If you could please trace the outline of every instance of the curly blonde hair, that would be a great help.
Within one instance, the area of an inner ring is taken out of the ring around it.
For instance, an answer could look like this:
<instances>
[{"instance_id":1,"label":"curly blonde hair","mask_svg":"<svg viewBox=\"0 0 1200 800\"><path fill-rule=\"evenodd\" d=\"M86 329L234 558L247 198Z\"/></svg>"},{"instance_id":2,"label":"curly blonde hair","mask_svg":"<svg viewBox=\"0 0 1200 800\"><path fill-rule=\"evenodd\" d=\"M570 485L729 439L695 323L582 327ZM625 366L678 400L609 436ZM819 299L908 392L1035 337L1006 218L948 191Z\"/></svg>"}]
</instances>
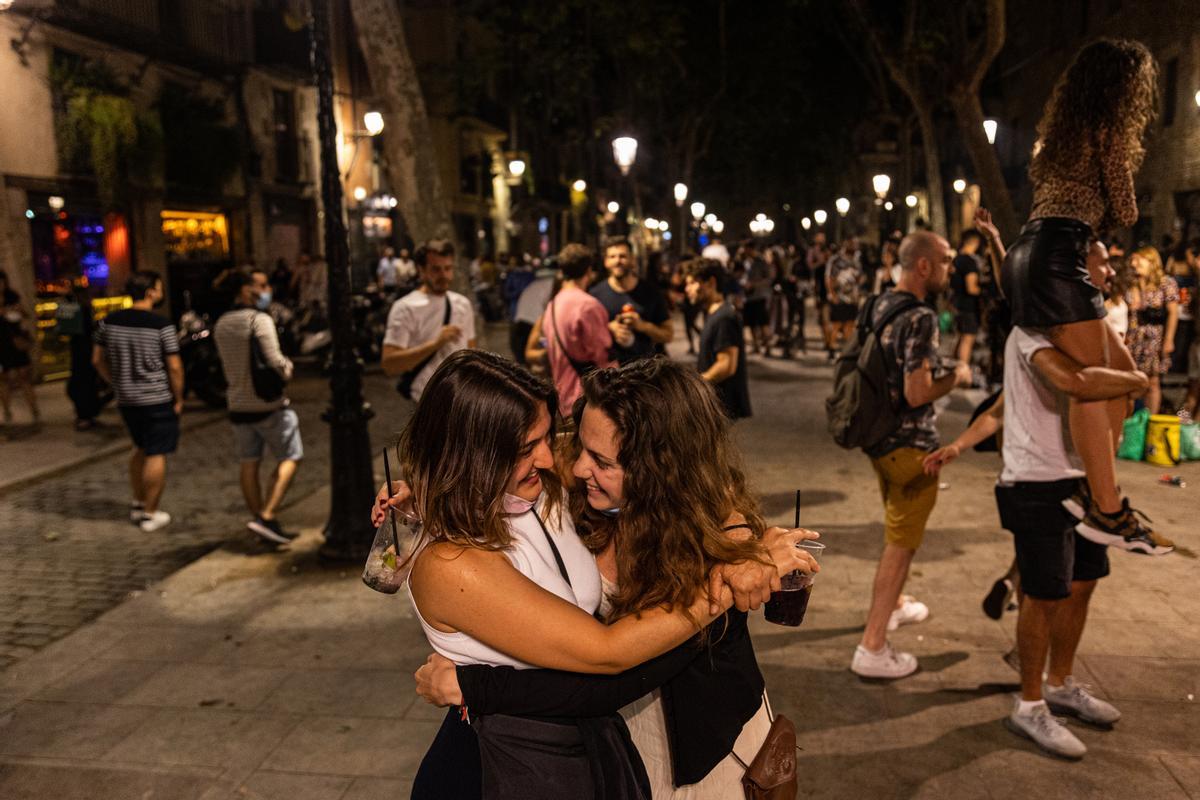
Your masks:
<instances>
[{"instance_id":1,"label":"curly blonde hair","mask_svg":"<svg viewBox=\"0 0 1200 800\"><path fill-rule=\"evenodd\" d=\"M1103 38L1091 43L1080 50L1057 82L1047 102L1037 128L1038 143L1030 169L1031 178L1037 182L1055 172L1057 167L1077 157L1083 143L1090 143L1093 152L1099 153L1106 147L1119 148L1135 172L1145 155L1144 136L1156 113L1157 65L1149 50L1139 41Z\"/></svg>"},{"instance_id":2,"label":"curly blonde hair","mask_svg":"<svg viewBox=\"0 0 1200 800\"><path fill-rule=\"evenodd\" d=\"M1166 280L1166 275L1160 255L1154 247L1143 247L1133 253L1130 260L1132 265L1134 259L1143 259L1150 265L1150 272L1149 276L1144 276L1139 272L1135 272L1135 286L1144 291L1152 291L1162 286Z\"/></svg>"}]
</instances>

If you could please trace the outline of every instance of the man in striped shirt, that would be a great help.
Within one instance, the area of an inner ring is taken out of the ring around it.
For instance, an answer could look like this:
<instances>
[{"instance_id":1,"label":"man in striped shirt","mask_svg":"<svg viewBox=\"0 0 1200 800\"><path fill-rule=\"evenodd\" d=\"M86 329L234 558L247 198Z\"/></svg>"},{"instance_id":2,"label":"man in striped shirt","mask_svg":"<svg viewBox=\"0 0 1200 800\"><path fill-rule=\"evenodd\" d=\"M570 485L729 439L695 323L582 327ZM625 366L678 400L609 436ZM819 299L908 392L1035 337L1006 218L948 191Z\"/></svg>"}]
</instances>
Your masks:
<instances>
[{"instance_id":1,"label":"man in striped shirt","mask_svg":"<svg viewBox=\"0 0 1200 800\"><path fill-rule=\"evenodd\" d=\"M160 276L153 272L140 270L133 273L126 284L126 290L133 300L132 308L111 313L97 325L92 362L102 377L113 387L119 409L135 445L129 471L133 499L130 508L130 521L148 532L159 530L171 522L170 515L158 507L165 486L166 456L176 450L179 434L179 416L183 407L184 373L176 330L170 320L151 311L164 301L164 288Z\"/></svg>"},{"instance_id":2,"label":"man in striped shirt","mask_svg":"<svg viewBox=\"0 0 1200 800\"><path fill-rule=\"evenodd\" d=\"M218 287L234 297L235 307L221 316L214 327L214 336L228 385L228 407L240 461L240 483L247 508L254 517L246 524L250 530L271 543L288 543L295 535L284 531L276 518L276 513L303 457L303 450L298 417L290 405L282 384L293 376L293 364L282 354L274 321L266 311L272 299L267 273L254 267L227 271ZM252 338L256 343L263 363L278 374L280 381L265 397L259 394L252 372ZM267 447L278 462L271 476L271 483L264 494L259 477L261 460Z\"/></svg>"}]
</instances>

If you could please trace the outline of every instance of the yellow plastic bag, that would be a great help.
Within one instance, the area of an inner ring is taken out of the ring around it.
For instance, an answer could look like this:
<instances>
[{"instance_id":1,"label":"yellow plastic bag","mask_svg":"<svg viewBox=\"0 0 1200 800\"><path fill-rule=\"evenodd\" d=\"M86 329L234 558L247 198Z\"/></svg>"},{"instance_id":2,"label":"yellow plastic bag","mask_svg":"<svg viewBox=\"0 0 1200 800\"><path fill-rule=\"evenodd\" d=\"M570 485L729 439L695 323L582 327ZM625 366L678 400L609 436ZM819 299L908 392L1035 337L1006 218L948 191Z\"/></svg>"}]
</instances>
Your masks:
<instances>
[{"instance_id":1,"label":"yellow plastic bag","mask_svg":"<svg viewBox=\"0 0 1200 800\"><path fill-rule=\"evenodd\" d=\"M1176 466L1180 460L1180 418L1174 415L1151 415L1146 437L1145 458L1147 462L1161 466Z\"/></svg>"}]
</instances>

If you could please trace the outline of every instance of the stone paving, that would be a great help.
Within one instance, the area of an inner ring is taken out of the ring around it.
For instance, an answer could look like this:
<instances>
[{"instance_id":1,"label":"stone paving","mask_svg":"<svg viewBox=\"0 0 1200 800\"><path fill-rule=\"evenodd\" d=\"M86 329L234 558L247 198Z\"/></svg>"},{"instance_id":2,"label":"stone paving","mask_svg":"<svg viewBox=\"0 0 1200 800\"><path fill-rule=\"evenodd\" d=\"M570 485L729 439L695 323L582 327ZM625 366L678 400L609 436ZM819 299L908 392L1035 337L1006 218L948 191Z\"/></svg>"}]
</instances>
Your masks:
<instances>
[{"instance_id":1,"label":"stone paving","mask_svg":"<svg viewBox=\"0 0 1200 800\"><path fill-rule=\"evenodd\" d=\"M877 490L867 459L829 443L821 409L830 371L820 358L789 362L750 358L755 416L735 427L750 477L771 522L788 522L795 488L804 489L803 522L822 531L828 547L804 627L786 630L752 618L755 646L776 710L797 721L803 798L985 798L1150 798L1200 800L1200 680L1200 595L1195 590L1200 463L1174 469L1190 482L1186 490L1157 485L1158 467L1122 463L1118 475L1127 490L1181 546L1180 553L1159 560L1114 553L1112 574L1097 590L1075 674L1125 714L1111 733L1072 725L1091 750L1082 763L1051 760L1003 727L1017 679L1000 657L1013 643L1014 616L991 622L978 611L981 596L1011 560L1011 543L998 526L991 491L998 465L994 455L969 453L949 469L908 589L932 607L930 620L893 633L894 644L917 654L924 669L908 679L885 685L864 683L846 669L860 633L882 535ZM443 713L414 698L411 673L430 651L404 595L382 596L362 587L356 566L323 567L315 556L329 495L320 489L290 511L305 536L282 551L251 550L234 540L0 673L0 797L9 800L120 798L227 800L362 800L403 797ZM971 403L956 396L941 419L945 433L962 428Z\"/></svg>"},{"instance_id":2,"label":"stone paving","mask_svg":"<svg viewBox=\"0 0 1200 800\"><path fill-rule=\"evenodd\" d=\"M247 517L237 481L237 461L231 430L221 416L201 413L204 425L183 432L179 450L169 459L167 488L161 505L174 516L168 529L148 535L128 523L127 449L0 495L0 669L26 656L84 624L102 612L225 542L248 552L264 551L268 546L244 528ZM326 380L314 374L297 379L289 391L300 417L306 457L290 491L281 519L289 522L287 508L328 482L329 428L319 419L328 393ZM377 373L366 377L366 394L377 414L371 422L372 442L379 448L394 435L409 403L395 394L391 380Z\"/></svg>"}]
</instances>

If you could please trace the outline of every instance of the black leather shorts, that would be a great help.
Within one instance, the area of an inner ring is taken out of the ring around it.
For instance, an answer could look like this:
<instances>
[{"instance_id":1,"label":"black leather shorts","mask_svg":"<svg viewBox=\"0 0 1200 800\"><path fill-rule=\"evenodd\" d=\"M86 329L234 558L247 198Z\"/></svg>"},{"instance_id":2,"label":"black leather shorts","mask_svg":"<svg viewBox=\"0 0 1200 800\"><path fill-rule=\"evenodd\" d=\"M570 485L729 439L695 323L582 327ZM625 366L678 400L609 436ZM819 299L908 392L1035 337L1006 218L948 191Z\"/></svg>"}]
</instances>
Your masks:
<instances>
[{"instance_id":1,"label":"black leather shorts","mask_svg":"<svg viewBox=\"0 0 1200 800\"><path fill-rule=\"evenodd\" d=\"M1089 225L1077 220L1066 218L1044 218L1027 222L1017 240L1007 252L1001 275L1002 286L1011 308L1013 324L1025 327L1046 328L1064 324L1103 318L1106 313L1102 293L1090 280L1087 270L1087 252L1093 233Z\"/></svg>"}]
</instances>

